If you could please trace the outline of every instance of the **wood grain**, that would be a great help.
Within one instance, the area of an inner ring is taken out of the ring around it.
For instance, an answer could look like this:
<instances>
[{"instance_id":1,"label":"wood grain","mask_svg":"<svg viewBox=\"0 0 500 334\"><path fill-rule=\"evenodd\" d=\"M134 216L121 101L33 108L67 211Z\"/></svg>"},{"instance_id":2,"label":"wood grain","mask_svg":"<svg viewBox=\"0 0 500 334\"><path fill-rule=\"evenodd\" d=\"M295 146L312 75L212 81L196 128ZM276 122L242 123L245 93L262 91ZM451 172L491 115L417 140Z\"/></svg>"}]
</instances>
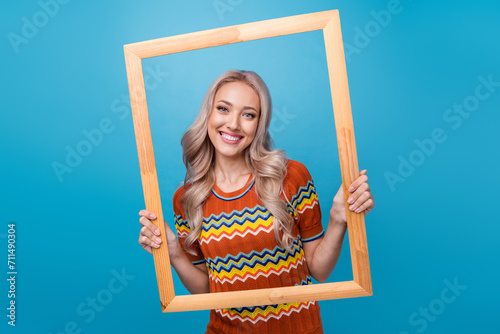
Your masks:
<instances>
[{"instance_id":1,"label":"wood grain","mask_svg":"<svg viewBox=\"0 0 500 334\"><path fill-rule=\"evenodd\" d=\"M281 303L293 303L307 301L314 301L367 296L370 294L353 281L341 282L278 288L259 289L246 291L230 292L224 292L204 294L184 296L176 296L165 311L167 312L176 312L223 308L230 304L234 307L269 305ZM193 305L193 300L197 301Z\"/></svg>"},{"instance_id":2,"label":"wood grain","mask_svg":"<svg viewBox=\"0 0 500 334\"><path fill-rule=\"evenodd\" d=\"M160 237L164 246L157 249L153 249L154 262L157 276L157 281L159 288L160 302L164 310L175 296L170 262L167 245L165 227L163 223L163 215L154 155L148 112L145 88L143 77L142 64L141 59L125 48L125 59L128 78L132 113L140 168L146 209L155 214L157 218L153 222L160 231Z\"/></svg>"},{"instance_id":3,"label":"wood grain","mask_svg":"<svg viewBox=\"0 0 500 334\"><path fill-rule=\"evenodd\" d=\"M347 74L339 17L337 11L323 30L324 35L333 107L338 144L340 165L341 169L349 237L354 281L371 293L372 289L364 217L363 213L355 213L349 210L349 205L347 201L350 195L348 191L349 186L359 175L359 171L355 141Z\"/></svg>"},{"instance_id":4,"label":"wood grain","mask_svg":"<svg viewBox=\"0 0 500 334\"><path fill-rule=\"evenodd\" d=\"M152 57L205 48L229 44L273 37L323 29L326 24L331 18L332 13L338 11L332 10L323 12L293 16L250 23L214 29L145 41L126 45L125 47L142 59Z\"/></svg>"}]
</instances>

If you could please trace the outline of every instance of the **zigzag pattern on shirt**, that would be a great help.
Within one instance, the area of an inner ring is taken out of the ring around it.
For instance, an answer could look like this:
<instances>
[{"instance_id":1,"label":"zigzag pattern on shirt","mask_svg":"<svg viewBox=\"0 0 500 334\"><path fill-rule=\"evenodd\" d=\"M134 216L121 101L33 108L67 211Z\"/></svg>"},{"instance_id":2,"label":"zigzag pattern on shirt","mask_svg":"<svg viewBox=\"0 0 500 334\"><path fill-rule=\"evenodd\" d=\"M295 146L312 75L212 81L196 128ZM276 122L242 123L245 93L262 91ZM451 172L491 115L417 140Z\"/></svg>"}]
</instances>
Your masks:
<instances>
[{"instance_id":1,"label":"zigzag pattern on shirt","mask_svg":"<svg viewBox=\"0 0 500 334\"><path fill-rule=\"evenodd\" d=\"M291 202L292 206L300 213L303 213L306 209L311 208L318 204L318 200L316 190L313 181L309 180L306 186L300 187L296 195L292 197Z\"/></svg>"},{"instance_id":2,"label":"zigzag pattern on shirt","mask_svg":"<svg viewBox=\"0 0 500 334\"><path fill-rule=\"evenodd\" d=\"M255 280L260 277L268 277L273 274L278 276L285 272L289 272L293 269L295 269L304 262L304 258L302 258L295 263L292 263L282 267L277 266L269 268L259 268L253 272L248 272L246 273L242 272L238 272L233 275L221 276L222 275L216 276L209 272L209 277L216 282L222 284L227 283L232 284L238 280L242 282L246 281L248 279L253 279Z\"/></svg>"},{"instance_id":3,"label":"zigzag pattern on shirt","mask_svg":"<svg viewBox=\"0 0 500 334\"><path fill-rule=\"evenodd\" d=\"M260 321L264 321L265 322L272 318L279 319L283 316L289 316L293 312L299 312L303 309L308 309L310 306L316 304L313 300L312 302L305 302L282 304L263 306L223 309L216 309L216 312L220 314L224 317L227 317L232 320L239 320L243 322L248 321L254 324Z\"/></svg>"},{"instance_id":4,"label":"zigzag pattern on shirt","mask_svg":"<svg viewBox=\"0 0 500 334\"><path fill-rule=\"evenodd\" d=\"M256 251L252 251L248 254L242 253L235 255L230 254L223 258L219 257L207 259L207 267L209 271L209 275L212 279L221 283L233 283L237 280L244 281L250 278L255 279L261 276L267 277L272 274L280 274L284 272L288 272L293 268L297 268L298 265L303 263L304 257L301 239L296 239L293 243L292 250L288 251L283 248L276 246L273 250L265 249L260 252Z\"/></svg>"},{"instance_id":5,"label":"zigzag pattern on shirt","mask_svg":"<svg viewBox=\"0 0 500 334\"><path fill-rule=\"evenodd\" d=\"M175 228L176 226L177 235L180 237L186 237L190 232L191 231L189 226L186 220L180 215L175 215L174 213Z\"/></svg>"},{"instance_id":6,"label":"zigzag pattern on shirt","mask_svg":"<svg viewBox=\"0 0 500 334\"><path fill-rule=\"evenodd\" d=\"M273 221L272 216L268 210L264 207L258 205L253 208L245 208L240 211L235 210L230 213L222 213L218 215L213 214L204 219L200 241L200 243L207 243L214 240L219 241L223 238L233 239L236 236L244 237L248 234L256 235L261 232L269 233L273 228Z\"/></svg>"},{"instance_id":7,"label":"zigzag pattern on shirt","mask_svg":"<svg viewBox=\"0 0 500 334\"><path fill-rule=\"evenodd\" d=\"M270 220L270 223L263 226L261 225L254 228L249 227L243 231L235 230L231 233L228 233L224 231L219 234L219 236L211 235L208 237L202 234L202 236L200 239L200 244L204 243L208 243L211 241L219 241L224 238L232 239L237 236L244 237L249 234L256 235L262 232L266 233L270 233L273 231L273 227L272 220ZM270 226L264 226L268 224Z\"/></svg>"},{"instance_id":8,"label":"zigzag pattern on shirt","mask_svg":"<svg viewBox=\"0 0 500 334\"><path fill-rule=\"evenodd\" d=\"M296 286L299 285L308 285L312 284L312 280L311 276L308 275L306 278L307 279L302 280L300 284L295 284Z\"/></svg>"}]
</instances>

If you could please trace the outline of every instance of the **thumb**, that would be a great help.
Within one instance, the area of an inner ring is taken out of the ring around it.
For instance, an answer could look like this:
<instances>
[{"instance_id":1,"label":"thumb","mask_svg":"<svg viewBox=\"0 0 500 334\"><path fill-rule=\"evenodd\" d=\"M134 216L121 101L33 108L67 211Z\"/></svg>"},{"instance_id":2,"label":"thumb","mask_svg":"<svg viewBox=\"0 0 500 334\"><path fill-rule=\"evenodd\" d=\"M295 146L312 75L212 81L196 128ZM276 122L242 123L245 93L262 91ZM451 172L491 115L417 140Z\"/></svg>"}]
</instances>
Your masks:
<instances>
[{"instance_id":1,"label":"thumb","mask_svg":"<svg viewBox=\"0 0 500 334\"><path fill-rule=\"evenodd\" d=\"M365 170L360 171L359 174L361 175L365 175L367 172L366 168Z\"/></svg>"}]
</instances>

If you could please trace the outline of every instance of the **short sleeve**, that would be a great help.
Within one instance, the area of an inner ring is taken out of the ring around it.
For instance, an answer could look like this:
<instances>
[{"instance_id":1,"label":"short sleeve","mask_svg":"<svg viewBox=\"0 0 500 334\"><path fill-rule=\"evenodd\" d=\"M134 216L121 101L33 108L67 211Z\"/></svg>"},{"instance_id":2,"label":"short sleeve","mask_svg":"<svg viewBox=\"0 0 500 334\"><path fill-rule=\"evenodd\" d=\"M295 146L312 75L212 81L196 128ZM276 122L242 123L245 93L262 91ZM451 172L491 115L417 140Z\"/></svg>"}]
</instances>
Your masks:
<instances>
[{"instance_id":1,"label":"short sleeve","mask_svg":"<svg viewBox=\"0 0 500 334\"><path fill-rule=\"evenodd\" d=\"M184 245L184 242L191 230L188 223L185 218L184 210L181 201L181 197L184 192L184 188L183 186L175 192L173 199L173 206L175 226L179 243L190 261L195 265L205 263L205 260L200 248L198 240L195 241L192 246L192 250L196 252L197 255L193 255L187 252Z\"/></svg>"},{"instance_id":2,"label":"short sleeve","mask_svg":"<svg viewBox=\"0 0 500 334\"><path fill-rule=\"evenodd\" d=\"M320 238L324 235L324 231L321 220L322 219L320 206L313 180L308 170L302 163L293 160L289 160L287 174L284 181L285 188L285 192L290 203L287 204L290 213L298 219L298 227L302 242L309 242Z\"/></svg>"}]
</instances>

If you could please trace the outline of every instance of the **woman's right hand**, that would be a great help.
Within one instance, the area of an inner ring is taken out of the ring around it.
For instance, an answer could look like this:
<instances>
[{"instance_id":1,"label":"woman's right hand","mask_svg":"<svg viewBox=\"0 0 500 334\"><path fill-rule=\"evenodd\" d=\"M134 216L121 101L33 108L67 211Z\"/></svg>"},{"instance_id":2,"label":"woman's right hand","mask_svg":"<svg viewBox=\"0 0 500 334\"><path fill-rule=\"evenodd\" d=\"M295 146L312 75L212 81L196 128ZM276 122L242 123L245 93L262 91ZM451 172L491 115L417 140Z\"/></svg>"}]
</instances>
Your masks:
<instances>
[{"instance_id":1,"label":"woman's right hand","mask_svg":"<svg viewBox=\"0 0 500 334\"><path fill-rule=\"evenodd\" d=\"M152 223L150 219L154 220L157 217L149 211L145 210L141 210L138 214L142 217L138 220L142 226L141 231L140 229L139 243L146 251L152 254L152 248L159 248L161 244L160 232L158 228ZM169 255L172 256L177 250L180 246L175 235L166 222L164 222L165 229L166 233Z\"/></svg>"}]
</instances>

